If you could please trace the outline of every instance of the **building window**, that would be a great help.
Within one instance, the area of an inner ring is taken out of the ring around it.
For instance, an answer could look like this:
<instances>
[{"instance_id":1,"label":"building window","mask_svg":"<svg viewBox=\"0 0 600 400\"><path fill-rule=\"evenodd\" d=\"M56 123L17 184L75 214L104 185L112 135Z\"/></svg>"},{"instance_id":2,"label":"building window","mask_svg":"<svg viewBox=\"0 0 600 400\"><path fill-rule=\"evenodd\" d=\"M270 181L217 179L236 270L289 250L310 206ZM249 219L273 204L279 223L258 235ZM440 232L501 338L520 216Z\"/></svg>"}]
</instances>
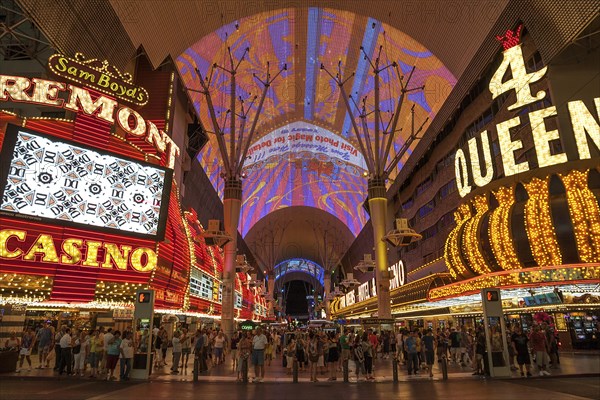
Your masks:
<instances>
[{"instance_id":1,"label":"building window","mask_svg":"<svg viewBox=\"0 0 600 400\"><path fill-rule=\"evenodd\" d=\"M451 181L441 187L439 192L440 196L441 200L442 199L453 193L457 190L456 185L456 181L457 180L453 179Z\"/></svg>"},{"instance_id":2,"label":"building window","mask_svg":"<svg viewBox=\"0 0 600 400\"><path fill-rule=\"evenodd\" d=\"M440 229L445 227L454 223L454 210L443 215L438 222L438 225Z\"/></svg>"},{"instance_id":3,"label":"building window","mask_svg":"<svg viewBox=\"0 0 600 400\"><path fill-rule=\"evenodd\" d=\"M542 68L543 66L542 59L540 54L537 50L529 59L526 64L528 72L533 72L538 70Z\"/></svg>"},{"instance_id":4,"label":"building window","mask_svg":"<svg viewBox=\"0 0 600 400\"><path fill-rule=\"evenodd\" d=\"M419 185L416 189L416 196L418 196L421 194L433 184L433 180L432 177L429 177Z\"/></svg>"},{"instance_id":5,"label":"building window","mask_svg":"<svg viewBox=\"0 0 600 400\"><path fill-rule=\"evenodd\" d=\"M414 200L415 199L411 198L409 200L402 204L402 208L403 210L407 210L411 208L414 204Z\"/></svg>"},{"instance_id":6,"label":"building window","mask_svg":"<svg viewBox=\"0 0 600 400\"><path fill-rule=\"evenodd\" d=\"M418 210L418 214L421 219L433 211L435 207L435 203L434 200L431 200L431 201L427 203Z\"/></svg>"},{"instance_id":7,"label":"building window","mask_svg":"<svg viewBox=\"0 0 600 400\"><path fill-rule=\"evenodd\" d=\"M426 240L430 238L431 238L437 234L437 227L438 226L434 225L425 230L421 233L423 237L422 236L422 240Z\"/></svg>"}]
</instances>

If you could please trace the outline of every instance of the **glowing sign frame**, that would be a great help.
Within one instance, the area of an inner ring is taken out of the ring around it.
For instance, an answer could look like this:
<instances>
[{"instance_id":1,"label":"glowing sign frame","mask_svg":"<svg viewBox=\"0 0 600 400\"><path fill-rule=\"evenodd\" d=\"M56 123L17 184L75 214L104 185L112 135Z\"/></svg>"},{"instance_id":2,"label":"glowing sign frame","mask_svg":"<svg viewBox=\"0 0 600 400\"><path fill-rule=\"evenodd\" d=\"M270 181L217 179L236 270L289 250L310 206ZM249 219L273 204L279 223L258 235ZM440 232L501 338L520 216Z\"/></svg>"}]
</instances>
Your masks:
<instances>
[{"instance_id":1,"label":"glowing sign frame","mask_svg":"<svg viewBox=\"0 0 600 400\"><path fill-rule=\"evenodd\" d=\"M7 186L8 176L13 159L14 151L20 132L30 134L53 142L57 142L80 148L101 155L109 156L116 159L126 161L140 166L153 168L164 172L164 177L160 209L158 216L158 222L156 230L156 234L152 234L123 230L116 228L104 227L90 224L38 216L16 212L5 211L0 211L1 215L30 220L40 221L54 225L58 224L65 226L80 228L109 233L116 233L123 235L160 241L164 238L166 225L168 214L169 196L173 177L173 170L120 155L116 155L112 153L84 145L80 143L48 135L41 132L9 124L6 130L2 148L0 152L0 199L3 199L4 193Z\"/></svg>"}]
</instances>

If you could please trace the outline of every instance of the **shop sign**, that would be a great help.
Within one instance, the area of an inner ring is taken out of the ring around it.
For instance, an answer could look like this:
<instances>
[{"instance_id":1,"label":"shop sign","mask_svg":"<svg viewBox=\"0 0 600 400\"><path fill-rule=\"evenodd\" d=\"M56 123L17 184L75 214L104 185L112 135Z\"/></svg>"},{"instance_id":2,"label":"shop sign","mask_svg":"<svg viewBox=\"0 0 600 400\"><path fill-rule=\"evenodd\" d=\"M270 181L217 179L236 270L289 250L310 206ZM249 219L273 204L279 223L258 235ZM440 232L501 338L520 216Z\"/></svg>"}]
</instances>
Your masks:
<instances>
[{"instance_id":1,"label":"shop sign","mask_svg":"<svg viewBox=\"0 0 600 400\"><path fill-rule=\"evenodd\" d=\"M245 321L240 324L240 329L244 331L252 331L255 327L255 323L252 321Z\"/></svg>"},{"instance_id":2,"label":"shop sign","mask_svg":"<svg viewBox=\"0 0 600 400\"><path fill-rule=\"evenodd\" d=\"M124 271L128 269L143 273L151 272L156 267L158 258L154 249L79 238L68 237L64 238L56 238L50 234L36 234L36 238L31 245L25 245L29 235L26 230L5 229L0 231L0 260L10 260L34 263L38 260L42 263L67 265L111 270L115 269Z\"/></svg>"},{"instance_id":3,"label":"shop sign","mask_svg":"<svg viewBox=\"0 0 600 400\"><path fill-rule=\"evenodd\" d=\"M394 319L373 318L365 318L360 320L360 322L364 325L375 325L388 324L392 324L394 323Z\"/></svg>"},{"instance_id":4,"label":"shop sign","mask_svg":"<svg viewBox=\"0 0 600 400\"><path fill-rule=\"evenodd\" d=\"M399 287L404 285L406 283L406 279L405 266L401 260L387 269L392 273L392 277L390 280L390 290L393 290Z\"/></svg>"},{"instance_id":5,"label":"shop sign","mask_svg":"<svg viewBox=\"0 0 600 400\"><path fill-rule=\"evenodd\" d=\"M180 149L166 133L158 128L152 121L146 120L136 111L128 107L119 107L115 99L101 95L96 100L92 100L92 96L89 90L70 84L38 78L31 78L7 75L0 75L0 102L5 101L19 102L63 108L70 111L91 115L112 125L118 124L129 136L141 138L154 147L158 153L166 155L166 167L173 169L176 158L180 155ZM59 92L67 92L67 99L65 100L59 97Z\"/></svg>"},{"instance_id":6,"label":"shop sign","mask_svg":"<svg viewBox=\"0 0 600 400\"><path fill-rule=\"evenodd\" d=\"M375 278L372 279L363 283L355 290L348 292L345 296L341 298L340 308L342 308L353 305L357 302L361 302L377 296L377 287ZM399 261L387 269L392 277L390 280L390 290L395 289L405 284L405 268L402 261Z\"/></svg>"},{"instance_id":7,"label":"shop sign","mask_svg":"<svg viewBox=\"0 0 600 400\"><path fill-rule=\"evenodd\" d=\"M55 54L51 56L48 61L48 66L53 73L58 76L115 97L119 99L139 106L143 106L148 103L149 97L147 92L144 88L134 84L132 75L128 73L121 73L117 67L109 64L107 60L101 61L94 59L86 60L83 54L77 52L74 59L61 54Z\"/></svg>"},{"instance_id":8,"label":"shop sign","mask_svg":"<svg viewBox=\"0 0 600 400\"><path fill-rule=\"evenodd\" d=\"M508 110L514 110L542 100L546 97L546 92L541 90L533 94L531 85L543 78L547 71L547 67L531 73L527 72L520 42L521 25L515 32L509 30L504 36L496 38L503 44L503 60L489 82L489 89L494 99L513 90L516 94L516 102L508 106ZM489 133L485 130L476 137L469 139L466 149L460 148L455 154L455 172L458 191L462 198L470 193L474 186L483 187L499 176L500 165L495 165L495 159L492 155ZM595 117L582 100L574 100L567 103L577 152L570 158L583 160L591 158L591 145L600 151L600 125L597 120L600 116L600 96L594 99L596 111ZM539 168L562 164L568 161L567 153L553 151L550 143L563 137L559 129L547 130L546 124L547 120L557 115L556 105L528 112L530 129L521 131L531 135ZM528 161L517 162L515 152L523 148L522 139L514 139L511 131L525 125L526 121L522 121L520 115L496 125L502 169L506 177L529 171L530 167ZM503 81L506 72L510 72L508 80Z\"/></svg>"},{"instance_id":9,"label":"shop sign","mask_svg":"<svg viewBox=\"0 0 600 400\"><path fill-rule=\"evenodd\" d=\"M133 319L134 313L134 309L126 308L128 309L114 309L113 314L113 319L118 320L129 320Z\"/></svg>"}]
</instances>

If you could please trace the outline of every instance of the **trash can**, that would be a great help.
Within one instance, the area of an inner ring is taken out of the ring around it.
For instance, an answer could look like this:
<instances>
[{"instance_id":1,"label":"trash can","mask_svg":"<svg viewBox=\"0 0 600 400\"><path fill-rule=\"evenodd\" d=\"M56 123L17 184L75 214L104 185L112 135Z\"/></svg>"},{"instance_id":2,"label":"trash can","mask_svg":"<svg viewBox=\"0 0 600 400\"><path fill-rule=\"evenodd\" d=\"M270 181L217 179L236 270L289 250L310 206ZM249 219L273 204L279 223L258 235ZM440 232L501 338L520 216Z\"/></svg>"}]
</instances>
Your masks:
<instances>
[{"instance_id":1,"label":"trash can","mask_svg":"<svg viewBox=\"0 0 600 400\"><path fill-rule=\"evenodd\" d=\"M17 364L19 356L19 351L0 351L0 373L12 372L16 371Z\"/></svg>"},{"instance_id":2,"label":"trash can","mask_svg":"<svg viewBox=\"0 0 600 400\"><path fill-rule=\"evenodd\" d=\"M132 369L145 369L146 367L147 355L149 353L136 353L134 355ZM149 374L152 374L153 362L153 354L151 354L150 357L150 367Z\"/></svg>"}]
</instances>

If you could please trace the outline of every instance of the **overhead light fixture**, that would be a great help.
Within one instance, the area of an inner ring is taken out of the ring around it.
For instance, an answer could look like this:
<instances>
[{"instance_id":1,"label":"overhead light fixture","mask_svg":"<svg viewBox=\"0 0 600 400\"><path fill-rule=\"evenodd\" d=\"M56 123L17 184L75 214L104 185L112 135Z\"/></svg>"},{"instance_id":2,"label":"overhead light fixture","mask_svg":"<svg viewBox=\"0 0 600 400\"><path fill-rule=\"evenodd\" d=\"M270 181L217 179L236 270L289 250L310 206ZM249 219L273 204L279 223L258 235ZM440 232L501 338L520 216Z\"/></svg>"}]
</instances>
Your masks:
<instances>
[{"instance_id":1,"label":"overhead light fixture","mask_svg":"<svg viewBox=\"0 0 600 400\"><path fill-rule=\"evenodd\" d=\"M230 235L228 235L225 231L221 229L221 220L208 220L208 229L200 234L193 239L198 243L203 238L207 246L212 246L216 245L221 248L233 239Z\"/></svg>"},{"instance_id":2,"label":"overhead light fixture","mask_svg":"<svg viewBox=\"0 0 600 400\"><path fill-rule=\"evenodd\" d=\"M375 262L372 258L371 254L364 254L363 260L362 260L353 268L360 271L363 273L367 273L374 272L375 270Z\"/></svg>"},{"instance_id":3,"label":"overhead light fixture","mask_svg":"<svg viewBox=\"0 0 600 400\"><path fill-rule=\"evenodd\" d=\"M408 225L408 220L404 218L397 218L395 221L395 229L387 233L382 239L383 240L388 243L395 247L402 247L407 246L411 243L418 240L422 239L422 235L417 233L411 228Z\"/></svg>"}]
</instances>

